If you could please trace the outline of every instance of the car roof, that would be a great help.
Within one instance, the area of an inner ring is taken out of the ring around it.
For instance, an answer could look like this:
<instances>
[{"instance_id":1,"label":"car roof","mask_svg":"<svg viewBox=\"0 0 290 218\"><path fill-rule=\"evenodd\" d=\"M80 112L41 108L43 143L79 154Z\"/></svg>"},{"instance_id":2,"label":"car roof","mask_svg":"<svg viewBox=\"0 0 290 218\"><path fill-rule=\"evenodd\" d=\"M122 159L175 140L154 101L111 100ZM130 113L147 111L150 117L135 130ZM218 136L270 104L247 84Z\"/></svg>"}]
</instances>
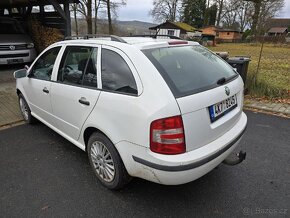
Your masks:
<instances>
[{"instance_id":1,"label":"car roof","mask_svg":"<svg viewBox=\"0 0 290 218\"><path fill-rule=\"evenodd\" d=\"M127 45L133 46L141 50L153 48L158 48L162 47L175 46L196 45L199 45L199 43L191 41L182 40L176 39L160 38L154 39L156 38L146 37L120 37L120 40L122 40L122 42L113 40L109 37L102 37L100 38L78 39L71 40L67 40L56 43L57 44L93 44L108 45L116 47L129 46Z\"/></svg>"}]
</instances>

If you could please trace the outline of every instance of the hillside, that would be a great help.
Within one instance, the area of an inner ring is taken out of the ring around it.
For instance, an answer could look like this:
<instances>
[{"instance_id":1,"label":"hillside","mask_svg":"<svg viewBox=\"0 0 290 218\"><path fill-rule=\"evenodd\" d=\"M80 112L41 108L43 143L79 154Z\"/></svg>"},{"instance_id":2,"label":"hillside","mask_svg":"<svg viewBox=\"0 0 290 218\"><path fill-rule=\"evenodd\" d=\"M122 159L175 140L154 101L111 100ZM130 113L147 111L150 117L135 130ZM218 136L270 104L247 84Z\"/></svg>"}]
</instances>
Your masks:
<instances>
[{"instance_id":1,"label":"hillside","mask_svg":"<svg viewBox=\"0 0 290 218\"><path fill-rule=\"evenodd\" d=\"M121 35L140 34L148 34L149 32L149 27L155 26L156 24L146 22L138 21L119 21L115 20L113 23L115 31L115 34ZM99 19L97 29L98 27L98 33L108 33L107 20L103 19ZM79 34L85 34L86 32L86 23L84 19L78 19L78 24ZM75 24L73 18L72 20L72 29L75 34Z\"/></svg>"}]
</instances>

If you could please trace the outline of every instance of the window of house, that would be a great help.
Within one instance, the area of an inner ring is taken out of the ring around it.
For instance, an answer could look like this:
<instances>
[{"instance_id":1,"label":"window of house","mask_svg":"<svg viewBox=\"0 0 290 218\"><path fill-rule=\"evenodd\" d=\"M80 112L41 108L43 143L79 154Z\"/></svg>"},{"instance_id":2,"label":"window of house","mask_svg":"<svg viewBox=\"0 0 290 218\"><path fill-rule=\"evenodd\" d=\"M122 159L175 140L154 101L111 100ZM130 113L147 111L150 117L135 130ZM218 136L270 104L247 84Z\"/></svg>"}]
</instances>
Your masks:
<instances>
[{"instance_id":1,"label":"window of house","mask_svg":"<svg viewBox=\"0 0 290 218\"><path fill-rule=\"evenodd\" d=\"M167 34L173 36L174 36L174 32L176 31L173 30L168 30Z\"/></svg>"}]
</instances>

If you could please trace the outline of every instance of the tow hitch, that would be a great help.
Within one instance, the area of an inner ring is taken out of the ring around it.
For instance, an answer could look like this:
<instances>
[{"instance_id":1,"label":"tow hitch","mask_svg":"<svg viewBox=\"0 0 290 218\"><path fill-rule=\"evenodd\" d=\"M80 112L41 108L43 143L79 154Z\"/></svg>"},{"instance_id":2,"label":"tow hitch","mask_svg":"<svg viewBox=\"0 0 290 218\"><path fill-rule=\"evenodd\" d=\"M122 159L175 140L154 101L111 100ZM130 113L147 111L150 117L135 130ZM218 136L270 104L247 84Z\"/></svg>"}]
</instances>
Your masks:
<instances>
[{"instance_id":1,"label":"tow hitch","mask_svg":"<svg viewBox=\"0 0 290 218\"><path fill-rule=\"evenodd\" d=\"M230 166L236 165L240 163L246 159L246 152L241 151L237 153L236 154L234 157L229 157L224 160L223 163L227 165L232 165Z\"/></svg>"}]
</instances>

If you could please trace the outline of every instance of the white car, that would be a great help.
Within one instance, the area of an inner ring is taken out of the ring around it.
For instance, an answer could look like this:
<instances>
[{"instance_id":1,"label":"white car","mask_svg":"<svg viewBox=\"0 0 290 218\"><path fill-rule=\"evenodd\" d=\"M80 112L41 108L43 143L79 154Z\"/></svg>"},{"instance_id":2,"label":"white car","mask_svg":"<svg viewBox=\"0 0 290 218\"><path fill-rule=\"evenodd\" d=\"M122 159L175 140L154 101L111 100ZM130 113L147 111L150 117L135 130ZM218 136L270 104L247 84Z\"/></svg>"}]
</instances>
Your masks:
<instances>
[{"instance_id":1,"label":"white car","mask_svg":"<svg viewBox=\"0 0 290 218\"><path fill-rule=\"evenodd\" d=\"M216 55L197 43L170 39L159 39L126 37L122 38L113 37L111 38L66 40L53 44L43 51L28 70L19 70L14 73L17 83L16 87L21 111L26 122L31 124L36 118L77 146L88 153L88 157L93 170L102 184L111 189L118 189L127 183L131 177L139 177L154 182L167 185L176 185L190 182L206 174L226 159L238 145L246 127L248 117L242 112L244 84L240 76L229 65ZM230 164L240 163L246 154L240 152L237 160L225 160Z\"/></svg>"}]
</instances>

